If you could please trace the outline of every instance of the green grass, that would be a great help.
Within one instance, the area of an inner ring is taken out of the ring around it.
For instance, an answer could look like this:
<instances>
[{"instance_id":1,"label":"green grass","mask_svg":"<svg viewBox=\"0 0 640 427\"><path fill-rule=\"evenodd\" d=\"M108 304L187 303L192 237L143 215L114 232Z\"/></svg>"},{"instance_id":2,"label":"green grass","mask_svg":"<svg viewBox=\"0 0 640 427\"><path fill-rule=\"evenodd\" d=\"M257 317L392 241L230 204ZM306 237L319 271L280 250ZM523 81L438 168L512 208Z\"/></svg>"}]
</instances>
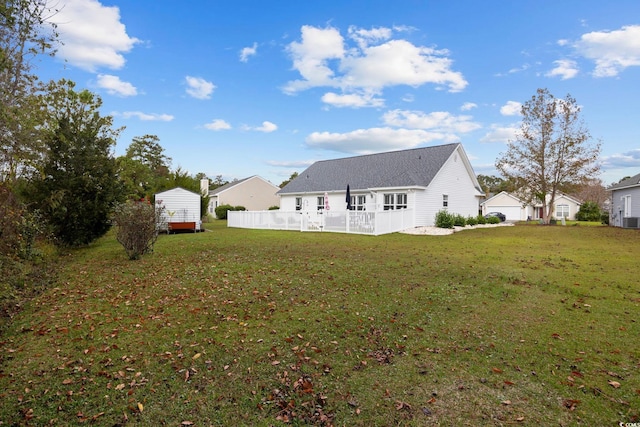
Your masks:
<instances>
[{"instance_id":1,"label":"green grass","mask_svg":"<svg viewBox=\"0 0 640 427\"><path fill-rule=\"evenodd\" d=\"M635 231L604 227L518 226L467 231L447 236L386 235L377 237L337 234L228 229L223 222L214 222L207 233L160 236L153 254L131 262L111 235L63 260L58 284L29 302L0 337L0 425L182 425L325 425L374 426L399 425L608 425L640 421L639 283L635 275L640 234Z\"/></svg>"}]
</instances>

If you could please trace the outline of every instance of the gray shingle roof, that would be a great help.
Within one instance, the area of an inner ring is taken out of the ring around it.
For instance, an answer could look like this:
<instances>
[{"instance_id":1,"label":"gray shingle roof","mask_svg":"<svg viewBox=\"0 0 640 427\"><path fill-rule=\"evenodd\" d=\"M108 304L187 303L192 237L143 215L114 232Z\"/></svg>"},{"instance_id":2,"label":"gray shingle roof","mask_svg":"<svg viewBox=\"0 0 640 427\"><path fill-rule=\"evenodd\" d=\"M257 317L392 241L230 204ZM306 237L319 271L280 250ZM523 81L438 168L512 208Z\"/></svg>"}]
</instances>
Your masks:
<instances>
[{"instance_id":1,"label":"gray shingle roof","mask_svg":"<svg viewBox=\"0 0 640 427\"><path fill-rule=\"evenodd\" d=\"M639 185L640 183L640 174L638 174L634 176L626 179L616 184L615 184L608 188L608 190L613 190L625 188Z\"/></svg>"},{"instance_id":2,"label":"gray shingle roof","mask_svg":"<svg viewBox=\"0 0 640 427\"><path fill-rule=\"evenodd\" d=\"M313 164L278 192L280 194L331 191L344 191L349 183L351 191L375 188L394 187L428 186L431 181L447 160L460 144L451 144L351 157L338 159L319 161Z\"/></svg>"}]
</instances>

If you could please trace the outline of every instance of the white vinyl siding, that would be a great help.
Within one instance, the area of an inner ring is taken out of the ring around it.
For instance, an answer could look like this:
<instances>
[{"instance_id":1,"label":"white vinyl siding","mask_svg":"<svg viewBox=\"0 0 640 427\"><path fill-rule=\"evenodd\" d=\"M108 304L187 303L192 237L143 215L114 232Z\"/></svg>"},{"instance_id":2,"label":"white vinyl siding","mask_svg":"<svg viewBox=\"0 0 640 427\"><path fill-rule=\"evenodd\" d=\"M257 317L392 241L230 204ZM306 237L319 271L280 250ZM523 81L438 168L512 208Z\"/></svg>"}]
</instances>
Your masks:
<instances>
[{"instance_id":1,"label":"white vinyl siding","mask_svg":"<svg viewBox=\"0 0 640 427\"><path fill-rule=\"evenodd\" d=\"M440 170L426 189L418 189L413 192L415 199L413 204L409 199L409 207L416 209L416 226L430 226L434 225L436 213L442 209L443 195L448 195L448 205L447 209L450 213L459 214L465 217L478 215L479 206L478 189L477 191L457 149Z\"/></svg>"}]
</instances>

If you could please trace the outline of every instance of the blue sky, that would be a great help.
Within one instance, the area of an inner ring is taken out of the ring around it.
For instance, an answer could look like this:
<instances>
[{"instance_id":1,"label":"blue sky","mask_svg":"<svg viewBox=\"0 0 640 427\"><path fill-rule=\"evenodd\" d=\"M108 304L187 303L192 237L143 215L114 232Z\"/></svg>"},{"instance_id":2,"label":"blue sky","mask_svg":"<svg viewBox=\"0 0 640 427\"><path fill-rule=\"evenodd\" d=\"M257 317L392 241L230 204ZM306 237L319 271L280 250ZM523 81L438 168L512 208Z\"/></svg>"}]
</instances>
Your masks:
<instances>
[{"instance_id":1,"label":"blue sky","mask_svg":"<svg viewBox=\"0 0 640 427\"><path fill-rule=\"evenodd\" d=\"M277 184L319 160L461 141L477 174L498 175L493 164L520 125L519 107L543 87L560 99L571 93L582 109L581 116L594 139L602 142L602 181L607 185L640 172L640 1L611 0L461 1L374 0L274 1L56 0L59 11L51 20L57 22L62 44L55 58L40 60L36 70L43 80L67 78L102 96L104 114L114 115L116 127L125 126L116 145L116 155L123 154L134 136L156 134L175 168L230 180L259 175Z\"/></svg>"}]
</instances>

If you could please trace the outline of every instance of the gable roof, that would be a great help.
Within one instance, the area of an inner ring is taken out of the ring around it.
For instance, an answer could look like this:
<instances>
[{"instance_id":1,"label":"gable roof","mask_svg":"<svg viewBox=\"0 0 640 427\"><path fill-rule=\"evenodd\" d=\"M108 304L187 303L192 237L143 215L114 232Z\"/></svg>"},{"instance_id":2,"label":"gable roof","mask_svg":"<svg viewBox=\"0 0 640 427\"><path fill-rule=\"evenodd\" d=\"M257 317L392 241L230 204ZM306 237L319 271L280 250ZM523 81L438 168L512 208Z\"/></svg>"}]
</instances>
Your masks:
<instances>
[{"instance_id":1,"label":"gable roof","mask_svg":"<svg viewBox=\"0 0 640 427\"><path fill-rule=\"evenodd\" d=\"M348 184L351 191L377 188L400 187L427 187L453 153L462 145L458 143L374 154L329 160L319 161L313 164L278 192L280 194L333 191L345 191ZM469 168L468 159L463 159Z\"/></svg>"},{"instance_id":2,"label":"gable roof","mask_svg":"<svg viewBox=\"0 0 640 427\"><path fill-rule=\"evenodd\" d=\"M198 197L201 197L201 195L197 193L183 188L178 186L161 192L155 193L155 197L162 195L166 193L173 192L190 193Z\"/></svg>"},{"instance_id":3,"label":"gable roof","mask_svg":"<svg viewBox=\"0 0 640 427\"><path fill-rule=\"evenodd\" d=\"M211 196L215 196L245 182L255 178L260 180L270 185L275 189L279 187L263 178L258 175L254 175L243 179L230 182L215 189L210 191L209 194Z\"/></svg>"},{"instance_id":4,"label":"gable roof","mask_svg":"<svg viewBox=\"0 0 640 427\"><path fill-rule=\"evenodd\" d=\"M523 205L527 204L516 196L506 191L500 191L502 192L498 193L487 199L481 203L479 204L483 205L488 203L500 196L504 195L512 199L516 202L522 205Z\"/></svg>"},{"instance_id":5,"label":"gable roof","mask_svg":"<svg viewBox=\"0 0 640 427\"><path fill-rule=\"evenodd\" d=\"M243 179L230 182L214 189L209 192L209 195L216 195L244 182L251 178L252 177L248 177Z\"/></svg>"},{"instance_id":6,"label":"gable roof","mask_svg":"<svg viewBox=\"0 0 640 427\"><path fill-rule=\"evenodd\" d=\"M634 176L626 179L620 182L609 187L608 190L615 190L627 188L631 187L640 186L640 174L638 174Z\"/></svg>"}]
</instances>

